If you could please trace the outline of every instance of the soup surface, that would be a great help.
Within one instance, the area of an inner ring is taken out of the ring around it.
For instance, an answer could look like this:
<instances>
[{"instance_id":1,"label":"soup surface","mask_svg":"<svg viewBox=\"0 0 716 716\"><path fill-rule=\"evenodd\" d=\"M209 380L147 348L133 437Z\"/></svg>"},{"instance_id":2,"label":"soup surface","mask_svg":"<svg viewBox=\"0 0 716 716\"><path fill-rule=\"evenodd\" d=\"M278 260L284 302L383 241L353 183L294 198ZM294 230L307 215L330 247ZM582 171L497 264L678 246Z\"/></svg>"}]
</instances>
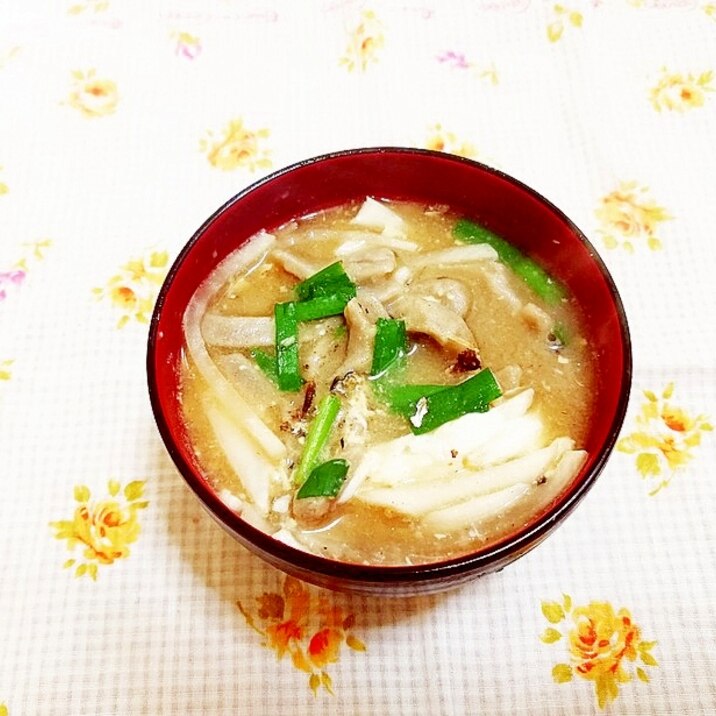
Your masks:
<instances>
[{"instance_id":1,"label":"soup surface","mask_svg":"<svg viewBox=\"0 0 716 716\"><path fill-rule=\"evenodd\" d=\"M489 231L456 216L446 208L368 200L295 220L270 234L262 233L226 258L198 289L184 316L186 343L181 396L188 438L202 472L227 504L249 522L292 546L343 561L387 565L433 562L472 551L515 530L547 507L563 490L585 462L584 444L596 384L594 358L580 331L578 310L564 290L535 264Z\"/></svg>"}]
</instances>

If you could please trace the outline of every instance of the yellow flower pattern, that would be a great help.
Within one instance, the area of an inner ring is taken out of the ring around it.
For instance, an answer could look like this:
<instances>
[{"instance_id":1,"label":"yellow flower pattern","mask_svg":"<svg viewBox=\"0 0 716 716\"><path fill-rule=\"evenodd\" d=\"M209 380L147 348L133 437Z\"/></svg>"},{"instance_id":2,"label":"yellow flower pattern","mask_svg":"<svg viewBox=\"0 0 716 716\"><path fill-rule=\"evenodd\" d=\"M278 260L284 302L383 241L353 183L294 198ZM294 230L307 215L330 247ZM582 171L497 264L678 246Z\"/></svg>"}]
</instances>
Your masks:
<instances>
[{"instance_id":1,"label":"yellow flower pattern","mask_svg":"<svg viewBox=\"0 0 716 716\"><path fill-rule=\"evenodd\" d=\"M78 15L83 13L86 11L92 11L96 13L100 13L105 11L109 8L110 4L107 0L86 0L88 1L76 3L70 6L67 11L69 15Z\"/></svg>"},{"instance_id":2,"label":"yellow flower pattern","mask_svg":"<svg viewBox=\"0 0 716 716\"><path fill-rule=\"evenodd\" d=\"M200 140L200 150L206 153L209 163L216 168L228 172L242 167L252 172L271 168L270 151L264 146L264 141L269 135L269 130L265 128L253 130L246 127L241 117L231 119L224 129L220 138L216 138L215 133L210 130L206 132L206 137Z\"/></svg>"},{"instance_id":3,"label":"yellow flower pattern","mask_svg":"<svg viewBox=\"0 0 716 716\"><path fill-rule=\"evenodd\" d=\"M712 20L716 23L716 3L709 2L702 5L701 8L706 15Z\"/></svg>"},{"instance_id":4,"label":"yellow flower pattern","mask_svg":"<svg viewBox=\"0 0 716 716\"><path fill-rule=\"evenodd\" d=\"M79 485L74 488L74 497L78 505L71 520L65 520L49 523L55 531L55 539L67 541L67 549L74 552L78 547L82 549L82 559L71 558L64 563L65 568L74 568L75 577L89 576L93 580L97 579L98 565L112 565L116 560L126 558L130 555L129 545L136 541L140 532L140 525L137 518L138 511L147 507L149 503L142 499L145 481L131 481L124 488L115 480L108 480L108 497L97 501L91 501L91 493L87 486Z\"/></svg>"},{"instance_id":5,"label":"yellow flower pattern","mask_svg":"<svg viewBox=\"0 0 716 716\"><path fill-rule=\"evenodd\" d=\"M617 189L602 197L595 214L600 223L599 231L607 248L612 249L620 247L630 253L634 252L637 243L645 242L650 250L662 249L662 242L657 236L659 224L672 218L663 207L656 204L648 195L648 187L638 185L636 181L620 182Z\"/></svg>"},{"instance_id":6,"label":"yellow flower pattern","mask_svg":"<svg viewBox=\"0 0 716 716\"><path fill-rule=\"evenodd\" d=\"M669 383L659 397L651 390L644 390L645 399L636 418L636 430L620 439L617 444L617 450L627 454L635 455L636 467L642 478L648 481L651 487L649 495L654 495L670 483L675 473L689 463L693 458L693 450L701 444L702 434L714 430L704 414L690 417L688 413L670 402L674 391L674 383Z\"/></svg>"},{"instance_id":7,"label":"yellow flower pattern","mask_svg":"<svg viewBox=\"0 0 716 716\"><path fill-rule=\"evenodd\" d=\"M583 22L583 17L582 13L578 11L559 4L555 4L552 9L552 13L554 20L547 25L547 36L550 42L555 43L560 40L563 35L565 28L570 26L577 28L581 27Z\"/></svg>"},{"instance_id":8,"label":"yellow flower pattern","mask_svg":"<svg viewBox=\"0 0 716 716\"><path fill-rule=\"evenodd\" d=\"M78 70L72 72L73 81L67 104L77 110L84 116L90 118L96 118L112 114L116 111L119 100L119 95L116 83L111 79L97 77L95 68L85 72Z\"/></svg>"},{"instance_id":9,"label":"yellow flower pattern","mask_svg":"<svg viewBox=\"0 0 716 716\"><path fill-rule=\"evenodd\" d=\"M345 50L339 61L340 66L344 67L350 72L358 71L365 72L370 65L378 62L379 55L385 44L385 40L382 23L374 11L365 9L361 14L359 23L349 32L349 40Z\"/></svg>"},{"instance_id":10,"label":"yellow flower pattern","mask_svg":"<svg viewBox=\"0 0 716 716\"><path fill-rule=\"evenodd\" d=\"M9 359L0 360L0 381L8 381L12 378L12 374L11 367L14 361L15 360Z\"/></svg>"},{"instance_id":11,"label":"yellow flower pattern","mask_svg":"<svg viewBox=\"0 0 716 716\"><path fill-rule=\"evenodd\" d=\"M186 59L191 60L195 59L201 53L202 47L199 37L185 31L176 31L171 33L171 37L175 42L175 54Z\"/></svg>"},{"instance_id":12,"label":"yellow flower pattern","mask_svg":"<svg viewBox=\"0 0 716 716\"><path fill-rule=\"evenodd\" d=\"M21 47L17 46L13 46L8 49L0 51L0 71L13 59L19 55Z\"/></svg>"},{"instance_id":13,"label":"yellow flower pattern","mask_svg":"<svg viewBox=\"0 0 716 716\"><path fill-rule=\"evenodd\" d=\"M321 687L333 695L333 681L327 670L328 665L339 661L342 644L355 651L362 652L366 650L365 645L352 632L356 617L338 604L339 596L335 594L316 593L299 580L286 576L282 586L282 593L276 592L265 593L256 598L256 608L253 613L238 601L237 605L248 625L263 637L265 647L274 650L279 659L289 654L294 667L309 674L308 684L315 696Z\"/></svg>"},{"instance_id":14,"label":"yellow flower pattern","mask_svg":"<svg viewBox=\"0 0 716 716\"><path fill-rule=\"evenodd\" d=\"M9 712L7 706L4 704L0 704L0 716L9 716Z\"/></svg>"},{"instance_id":15,"label":"yellow flower pattern","mask_svg":"<svg viewBox=\"0 0 716 716\"><path fill-rule=\"evenodd\" d=\"M0 196L1 196L8 193L9 192L9 188L7 184L2 181L0 181ZM0 173L3 169L2 165L0 166Z\"/></svg>"},{"instance_id":16,"label":"yellow flower pattern","mask_svg":"<svg viewBox=\"0 0 716 716\"><path fill-rule=\"evenodd\" d=\"M167 273L169 257L167 251L151 251L145 257L134 258L121 267L120 272L109 279L105 287L92 289L93 293L98 300L108 299L120 313L117 328L123 328L132 318L141 323L148 323L159 289Z\"/></svg>"},{"instance_id":17,"label":"yellow flower pattern","mask_svg":"<svg viewBox=\"0 0 716 716\"><path fill-rule=\"evenodd\" d=\"M617 612L609 602L591 602L584 606L573 606L571 597L565 594L560 601L543 601L541 607L543 615L551 625L558 625L565 621L564 633L553 626L548 626L539 638L545 643L554 644L564 639L567 646L569 662L556 664L551 671L554 682L563 683L571 681L574 676L593 682L598 705L603 709L619 696L619 686L632 681L634 676L645 683L651 679L643 666L654 667L659 664L650 652L658 642L647 642L642 639L641 630L634 622L629 611L621 607Z\"/></svg>"},{"instance_id":18,"label":"yellow flower pattern","mask_svg":"<svg viewBox=\"0 0 716 716\"><path fill-rule=\"evenodd\" d=\"M690 73L686 74L669 72L664 66L660 79L650 90L650 100L655 110L659 112L664 110L682 113L695 108L702 107L705 103L709 93L714 92L714 74L711 70L703 72L697 75Z\"/></svg>"},{"instance_id":19,"label":"yellow flower pattern","mask_svg":"<svg viewBox=\"0 0 716 716\"><path fill-rule=\"evenodd\" d=\"M436 151L440 151L469 158L475 158L478 153L474 145L467 141L458 138L456 134L442 127L441 123L436 123L428 128L427 137L423 147Z\"/></svg>"}]
</instances>

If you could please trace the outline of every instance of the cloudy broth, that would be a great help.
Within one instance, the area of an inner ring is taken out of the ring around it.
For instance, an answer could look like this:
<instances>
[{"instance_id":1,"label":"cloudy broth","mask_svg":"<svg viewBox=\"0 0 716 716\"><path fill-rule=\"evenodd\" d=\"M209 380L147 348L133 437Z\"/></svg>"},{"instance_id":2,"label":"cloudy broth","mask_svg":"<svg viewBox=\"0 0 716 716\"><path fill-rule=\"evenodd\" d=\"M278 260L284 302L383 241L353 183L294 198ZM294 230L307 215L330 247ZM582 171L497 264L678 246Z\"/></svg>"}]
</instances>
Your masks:
<instances>
[{"instance_id":1,"label":"cloudy broth","mask_svg":"<svg viewBox=\"0 0 716 716\"><path fill-rule=\"evenodd\" d=\"M389 213L355 222L363 210L359 202L299 219L275 231L249 266L213 286L200 319L203 345L213 365L284 448L271 457L254 444L251 429L241 431L244 455L231 448L231 429L241 430L240 418L225 419L212 377L189 349L182 369L181 400L188 438L204 476L230 506L250 522L297 548L345 561L386 565L426 563L453 557L489 544L520 527L555 500L580 467L596 387L594 358L581 333L577 308L568 296L548 301L487 249L480 259L472 246L455 240L456 216L446 208L384 201L380 206ZM296 287L301 281L338 260L358 290L346 312L298 323L298 362L303 385L297 391L282 391L258 365L257 350L270 357L275 347L274 305L296 300ZM419 400L412 415L396 412L386 398L392 385L458 386L487 368L491 371L502 393L487 412L471 412L428 432L413 435L430 400ZM338 399L339 409L319 461L345 460L349 471L337 495L297 499L294 479L316 414L328 394ZM408 341L397 363L375 376L366 360L374 349L376 320L404 322ZM256 463L241 461L252 450L266 469L267 496L260 481L251 486L242 470L254 470ZM430 332L433 320L454 334L454 338ZM535 474L521 482L516 472L523 467ZM464 257L444 252L469 248ZM241 316L240 331L228 320Z\"/></svg>"}]
</instances>

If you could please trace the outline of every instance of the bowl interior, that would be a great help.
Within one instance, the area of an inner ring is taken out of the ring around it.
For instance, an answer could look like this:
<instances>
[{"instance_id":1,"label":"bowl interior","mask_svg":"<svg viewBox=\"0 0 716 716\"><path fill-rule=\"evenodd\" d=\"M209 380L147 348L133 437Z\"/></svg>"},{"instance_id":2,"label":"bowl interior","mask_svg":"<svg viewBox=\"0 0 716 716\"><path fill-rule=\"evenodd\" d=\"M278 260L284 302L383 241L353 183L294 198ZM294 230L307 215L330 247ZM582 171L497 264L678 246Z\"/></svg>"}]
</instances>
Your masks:
<instances>
[{"instance_id":1,"label":"bowl interior","mask_svg":"<svg viewBox=\"0 0 716 716\"><path fill-rule=\"evenodd\" d=\"M201 470L186 439L178 397L178 382L183 352L181 322L186 305L199 284L224 257L262 229L271 230L296 217L367 197L447 205L459 214L483 224L530 255L566 285L581 306L585 335L597 354L598 388L593 418L585 447L590 452L587 464L559 502L522 529L476 555L483 561L506 550L518 553L527 538L537 539L539 530L554 523L574 506L599 472L614 443L623 418L630 385L631 360L628 333L621 304L608 272L584 236L560 211L528 187L499 172L467 160L434 152L385 148L344 152L303 162L259 182L228 202L201 227L175 262L161 292L151 325L148 358L150 393L159 428L170 453L187 480L219 522L268 559L282 567L295 562L299 553L250 528L222 504L201 477ZM298 575L310 579L315 569L328 576L337 563L318 557L312 559L300 556L308 571ZM460 563L465 570L466 559L458 559L445 566L448 571ZM400 573L401 568L372 568L377 571ZM343 577L360 579L360 575L345 573Z\"/></svg>"}]
</instances>

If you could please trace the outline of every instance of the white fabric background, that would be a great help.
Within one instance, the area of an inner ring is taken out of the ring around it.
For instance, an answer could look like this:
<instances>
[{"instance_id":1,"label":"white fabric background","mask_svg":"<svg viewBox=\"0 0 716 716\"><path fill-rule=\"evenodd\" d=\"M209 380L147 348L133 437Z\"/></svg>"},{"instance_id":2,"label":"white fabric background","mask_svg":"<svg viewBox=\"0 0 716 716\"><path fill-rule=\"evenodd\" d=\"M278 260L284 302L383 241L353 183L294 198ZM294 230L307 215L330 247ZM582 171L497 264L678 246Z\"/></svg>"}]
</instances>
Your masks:
<instances>
[{"instance_id":1,"label":"white fabric background","mask_svg":"<svg viewBox=\"0 0 716 716\"><path fill-rule=\"evenodd\" d=\"M267 127L273 168L334 149L382 144L422 145L436 122L477 147L477 158L520 178L554 201L592 238L619 286L630 319L635 356L634 393L624 432L632 431L644 388L658 392L674 380L674 401L692 414L716 414L714 201L716 94L685 112L654 111L648 96L662 69L699 73L716 68L716 24L700 3L571 2L583 15L583 27L566 26L559 42L549 42L545 29L555 16L552 2L374 2L369 5L384 23L385 45L366 72L349 72L337 64L362 5L356 2L112 2L106 11L67 14L72 2L0 2L0 58L19 48L0 68L0 179L10 190L0 197L0 272L23 256L23 242L52 239L44 260L31 263L25 283L0 303L0 360L13 359L11 380L0 382L0 698L10 715L69 714L577 714L598 712L592 682L553 683L551 668L570 659L565 642L547 646L538 639L547 624L539 605L568 592L579 605L602 600L629 609L645 640L658 640L650 683L623 683L610 714L706 714L716 712L716 502L712 476L716 450L711 432L670 486L651 498L630 457L616 451L602 477L574 515L539 548L504 571L441 597L393 601L335 595L336 602L356 614L355 634L368 646L365 654L344 649L330 669L336 694L310 692L305 675L264 647L235 606L280 588L283 577L227 538L201 510L166 456L151 415L143 376L146 327L134 321L118 331L115 307L91 295L130 259L156 247L174 256L203 220L225 200L266 172L220 171L197 148L201 137L240 115L251 128ZM47 523L72 517L74 485L85 484L100 496L111 476L122 482L144 479L149 507L140 516L142 531L128 558L100 568L96 583L61 568L69 554ZM594 212L602 197L634 178L675 218L659 225L662 251L605 249ZM88 119L67 104L72 70L91 68L118 83L119 103L113 115ZM449 49L463 52L480 67L496 66L498 85L438 62L435 56ZM192 61L176 55L171 32L182 30L201 38L201 53Z\"/></svg>"}]
</instances>

